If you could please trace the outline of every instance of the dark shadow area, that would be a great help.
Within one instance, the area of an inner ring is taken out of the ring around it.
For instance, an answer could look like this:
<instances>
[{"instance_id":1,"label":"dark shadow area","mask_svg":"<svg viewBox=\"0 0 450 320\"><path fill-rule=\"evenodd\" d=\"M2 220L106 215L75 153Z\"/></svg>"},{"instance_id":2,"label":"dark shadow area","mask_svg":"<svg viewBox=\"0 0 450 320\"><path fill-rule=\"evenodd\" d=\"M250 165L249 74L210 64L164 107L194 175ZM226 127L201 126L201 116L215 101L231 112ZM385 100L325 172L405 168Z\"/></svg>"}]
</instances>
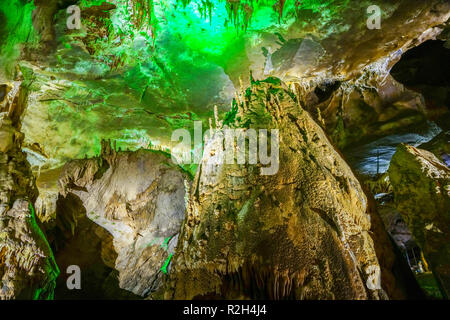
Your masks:
<instances>
[{"instance_id":1,"label":"dark shadow area","mask_svg":"<svg viewBox=\"0 0 450 320\"><path fill-rule=\"evenodd\" d=\"M0 84L0 102L2 102L4 100L8 93L8 86L5 84ZM1 19L1 15L0 17Z\"/></svg>"},{"instance_id":2,"label":"dark shadow area","mask_svg":"<svg viewBox=\"0 0 450 320\"><path fill-rule=\"evenodd\" d=\"M114 267L117 256L113 246L113 237L104 229L86 217L86 210L81 201L76 195L69 193L65 198L60 196L57 202L57 217L56 226L51 237L53 240L51 244L57 264L60 269L61 273L57 280L55 292L55 299L63 300L82 299L86 300L103 299L143 299L140 297L119 287L118 272ZM81 289L68 290L67 281L71 274L67 274L67 268L72 265L79 266L81 271Z\"/></svg>"},{"instance_id":3,"label":"dark shadow area","mask_svg":"<svg viewBox=\"0 0 450 320\"><path fill-rule=\"evenodd\" d=\"M450 110L450 49L446 48L444 41L434 40L429 40L405 53L399 62L395 65L391 71L392 76L398 81L410 89L422 94L426 101L426 105L431 117L441 126L448 128L450 127L448 115ZM446 112L446 116L443 120L441 114Z\"/></svg>"},{"instance_id":4,"label":"dark shadow area","mask_svg":"<svg viewBox=\"0 0 450 320\"><path fill-rule=\"evenodd\" d=\"M450 70L450 50L445 47L445 42L437 40L429 40L405 53L401 59L393 68L391 73L396 80L407 86L411 87L428 85L431 86L450 86L450 80L449 74Z\"/></svg>"},{"instance_id":5,"label":"dark shadow area","mask_svg":"<svg viewBox=\"0 0 450 320\"><path fill-rule=\"evenodd\" d=\"M340 87L341 83L338 81L332 81L334 82L329 82L325 83L320 86L316 87L314 91L319 100L318 102L321 103L328 100L336 90Z\"/></svg>"}]
</instances>

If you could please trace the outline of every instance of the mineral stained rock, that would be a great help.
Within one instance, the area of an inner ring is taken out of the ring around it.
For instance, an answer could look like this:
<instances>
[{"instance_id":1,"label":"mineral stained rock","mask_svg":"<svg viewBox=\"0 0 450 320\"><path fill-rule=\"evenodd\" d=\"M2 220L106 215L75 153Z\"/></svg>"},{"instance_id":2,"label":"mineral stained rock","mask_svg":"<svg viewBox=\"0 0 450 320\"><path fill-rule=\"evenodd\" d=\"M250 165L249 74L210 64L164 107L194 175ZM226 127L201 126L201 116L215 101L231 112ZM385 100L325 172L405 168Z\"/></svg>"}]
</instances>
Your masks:
<instances>
[{"instance_id":1,"label":"mineral stained rock","mask_svg":"<svg viewBox=\"0 0 450 320\"><path fill-rule=\"evenodd\" d=\"M320 1L303 1L299 7L288 1L280 24L278 13L272 12L270 1L255 5L251 26L246 32L237 34L233 27L223 28L225 16L212 19L210 28L205 28L204 19L188 11L184 14L175 8L154 6L155 14L167 16L168 20L158 19L156 42L159 50L146 50L152 41L135 36L120 36L122 30L128 30L129 26L114 23L115 32L109 32L110 21L120 22L127 21L125 2L114 1L118 9L104 10L99 6L81 7L83 28L79 30L68 30L66 7L62 7L51 20L48 15L50 4L58 1L36 1L35 23L42 25L42 41L48 38L49 30L56 35L56 51L48 56L41 54L21 61L21 65L31 69L27 75L34 79L33 89L29 97L30 103L23 120L23 131L26 135L25 145L39 144L42 150L42 164L63 163L67 158L74 159L83 157L86 153L91 157L97 152L92 137L109 138L122 141L124 147L137 148L135 141L156 140L169 147L173 146L170 137L172 129L191 124L193 120L207 120L215 103L225 113L241 77L244 85L248 86L250 69L258 79L273 76L288 82L300 84L306 109L319 119L319 110L327 132L338 147L343 148L365 138L387 134L397 129L414 126L423 121L424 104L421 95L405 88L388 74L405 52L425 41L438 37L450 15L450 3L445 0L412 1L408 0L389 1L385 0L360 1L326 0ZM367 10L369 5L378 5L382 12L381 29L368 29L367 24ZM215 1L216 11L226 5L227 1ZM96 15L99 11L109 15L108 19ZM187 56L178 54L180 50L187 52ZM123 59L117 57L125 56L126 63L122 67Z\"/></svg>"},{"instance_id":2,"label":"mineral stained rock","mask_svg":"<svg viewBox=\"0 0 450 320\"><path fill-rule=\"evenodd\" d=\"M57 218L61 219L59 225L66 225L66 229L76 230L78 221L86 217L89 219L83 222L84 229L94 231L101 240L102 262L118 271L119 287L140 296L145 296L159 288L163 274L167 271L164 267L170 259L177 241L180 228L185 216L185 189L189 183L189 177L173 164L167 156L158 152L142 150L135 152L117 152L104 142L101 156L93 159L71 161L63 168L59 182L61 187L61 195L58 201ZM68 215L64 214L71 208L79 208L78 212ZM65 264L70 264L70 255L63 253ZM89 223L100 226L103 231L88 226ZM81 251L89 250L81 245Z\"/></svg>"},{"instance_id":3,"label":"mineral stained rock","mask_svg":"<svg viewBox=\"0 0 450 320\"><path fill-rule=\"evenodd\" d=\"M271 78L256 82L241 96L235 118L218 124L218 128L206 143L203 157L191 190L188 211L173 261L164 297L174 299L211 298L328 299L382 299L387 297L380 279L380 267L370 233L371 225L366 195L349 167L331 144L323 131L300 105L294 93L290 91L277 79ZM278 129L280 142L279 149L279 171L273 175L261 175L262 168L261 164L223 164L224 149L222 125L258 129Z\"/></svg>"},{"instance_id":4,"label":"mineral stained rock","mask_svg":"<svg viewBox=\"0 0 450 320\"><path fill-rule=\"evenodd\" d=\"M18 99L23 95L22 88L18 82L8 86L10 90L1 102L0 123L0 269L0 299L51 299L59 271L48 243L36 220L33 204L37 196L37 191L34 178L29 165L24 154L21 150L21 145L23 141L23 135L14 126L17 122Z\"/></svg>"},{"instance_id":5,"label":"mineral stained rock","mask_svg":"<svg viewBox=\"0 0 450 320\"><path fill-rule=\"evenodd\" d=\"M450 169L433 154L425 150L415 148L408 145L400 144L390 164L389 173L390 179L394 192L394 197L397 209L402 215L417 242L421 247L428 262L440 285L444 295L449 298L450 288L450 198Z\"/></svg>"}]
</instances>

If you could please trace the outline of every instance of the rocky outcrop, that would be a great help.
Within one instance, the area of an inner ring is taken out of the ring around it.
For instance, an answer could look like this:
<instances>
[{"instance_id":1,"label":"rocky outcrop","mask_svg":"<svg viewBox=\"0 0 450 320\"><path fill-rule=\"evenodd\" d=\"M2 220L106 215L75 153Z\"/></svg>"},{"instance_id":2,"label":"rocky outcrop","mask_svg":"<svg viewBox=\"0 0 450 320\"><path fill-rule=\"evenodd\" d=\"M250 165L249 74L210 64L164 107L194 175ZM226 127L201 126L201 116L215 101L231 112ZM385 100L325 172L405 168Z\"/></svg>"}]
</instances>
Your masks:
<instances>
[{"instance_id":1,"label":"rocky outcrop","mask_svg":"<svg viewBox=\"0 0 450 320\"><path fill-rule=\"evenodd\" d=\"M365 141L395 133L401 130L406 130L421 124L425 121L425 103L423 97L419 94L406 88L390 76L387 70L376 72L370 68L365 74L356 80L347 81L342 83L334 82L321 84L312 91L307 91L302 94L305 108L309 111L321 122L322 126L335 144L341 149L351 146L358 142Z\"/></svg>"},{"instance_id":2,"label":"rocky outcrop","mask_svg":"<svg viewBox=\"0 0 450 320\"><path fill-rule=\"evenodd\" d=\"M389 200L380 202L377 203L378 212L383 221L384 226L392 239L396 250L398 250L399 262L403 262L404 267L401 273L396 275L396 277L403 276L413 276L413 271L417 275L425 272L429 272L428 264L423 255L422 251L415 241L413 236L402 216L401 213L396 210L392 194L391 194L385 197L390 199ZM421 289L415 290L413 288L412 292L420 293L415 298L424 299L425 295L420 296ZM409 286L418 285L416 280L408 281ZM412 272L407 272L408 268Z\"/></svg>"},{"instance_id":3,"label":"rocky outcrop","mask_svg":"<svg viewBox=\"0 0 450 320\"><path fill-rule=\"evenodd\" d=\"M77 196L70 193L65 197L60 197L54 204L56 213L54 223L55 227L47 231L48 236L55 253L55 258L62 271L62 275L58 278L55 290L55 300L72 300L81 299L85 300L102 299L140 299L141 297L119 287L118 272L115 268L115 262L118 256L114 248L114 238L108 231L89 219L82 202ZM80 271L80 290L68 290L66 282L71 274L66 272L70 266L77 266ZM47 223L47 227L52 226Z\"/></svg>"},{"instance_id":4,"label":"rocky outcrop","mask_svg":"<svg viewBox=\"0 0 450 320\"><path fill-rule=\"evenodd\" d=\"M450 168L450 130L442 132L430 141L419 146L420 149L424 149L433 153L439 160L443 162Z\"/></svg>"},{"instance_id":5,"label":"rocky outcrop","mask_svg":"<svg viewBox=\"0 0 450 320\"><path fill-rule=\"evenodd\" d=\"M59 272L49 245L37 222L33 205L37 195L37 191L34 178L29 165L24 154L21 150L23 135L17 129L19 116L17 112L21 107L19 102L24 93L19 82L12 85L7 84L8 92L0 103L0 254L0 299L52 299L55 286L55 280Z\"/></svg>"},{"instance_id":6,"label":"rocky outcrop","mask_svg":"<svg viewBox=\"0 0 450 320\"><path fill-rule=\"evenodd\" d=\"M393 158L389 170L389 174L394 193L394 197L397 209L401 213L418 244L422 249L427 260L441 287L444 296L449 297L450 289L450 253L450 169L430 152L407 145L400 144Z\"/></svg>"},{"instance_id":7,"label":"rocky outcrop","mask_svg":"<svg viewBox=\"0 0 450 320\"><path fill-rule=\"evenodd\" d=\"M370 234L374 242L374 246L381 269L381 282L390 299L400 300L401 299L416 300L425 298L424 292L419 285L411 269L412 263L408 261L408 253L403 250L406 249L398 245L396 234L392 232L391 225L386 223L386 216L382 206L378 204L370 192L366 192L368 203L367 213L369 213L371 225ZM414 243L409 243L407 249L415 249Z\"/></svg>"},{"instance_id":8,"label":"rocky outcrop","mask_svg":"<svg viewBox=\"0 0 450 320\"><path fill-rule=\"evenodd\" d=\"M312 12L307 13L304 5L300 5L299 17L308 21L300 27L292 25L288 32L281 32L282 36L272 35L276 42L270 36L264 37L254 45L263 48L270 48L272 52L265 57L265 68L261 67L261 58L257 53L247 50L247 55L251 57L250 68L255 76L259 78L270 76L278 77L287 83L291 82L300 85L302 93L301 97L305 107L323 127L334 143L341 149L348 147L355 143L392 133L400 129L406 130L422 122L425 114L425 101L421 95L405 87L390 75L390 71L403 55L413 48L430 39L436 39L444 29L449 17L450 4L446 1L398 1L394 3L386 1L374 1L370 5L377 5L382 14L380 29L367 28L367 2L351 3L352 9L343 9L342 15L331 16L332 21L327 21L323 14ZM348 26L334 33L328 31L344 25ZM303 26L311 27L305 30ZM398 37L399 31L403 36Z\"/></svg>"},{"instance_id":9,"label":"rocky outcrop","mask_svg":"<svg viewBox=\"0 0 450 320\"><path fill-rule=\"evenodd\" d=\"M331 144L323 131L300 105L298 98L277 79L270 78L264 81L256 82L241 95L234 119L227 118L224 128L279 129L279 171L272 175L261 175L262 165L240 164L223 164L224 150L222 123L218 122L218 129L206 143L203 157L191 190L187 215L172 264L170 276L164 298L183 299L218 297L232 299L238 298L301 299L387 299L384 285L380 278L380 266L370 233L371 225L366 195L351 170ZM271 152L276 152L273 143Z\"/></svg>"},{"instance_id":10,"label":"rocky outcrop","mask_svg":"<svg viewBox=\"0 0 450 320\"><path fill-rule=\"evenodd\" d=\"M19 129L21 128L20 118L23 114L28 96L28 88L26 91L21 81L14 81L7 84L0 84L0 113L4 113L7 118L11 121L10 126ZM5 152L12 147L11 134L6 135L8 136L3 136L4 138L2 142L3 146L0 151ZM9 144L10 147L6 147L5 144ZM20 78L20 70L18 75Z\"/></svg>"},{"instance_id":11,"label":"rocky outcrop","mask_svg":"<svg viewBox=\"0 0 450 320\"><path fill-rule=\"evenodd\" d=\"M15 79L29 82L30 95L21 89L20 81L0 86L0 138L2 205L0 215L5 214L5 246L30 236L31 251L38 254L40 284L45 288L37 297L50 297L56 272L49 248L33 222L38 217L63 271L72 264L82 267L82 291L67 293L64 276L57 281L57 291L67 298L144 297L160 288L164 273L172 271L164 295L169 298L221 297L229 298L370 299L405 297L401 279L393 271L397 261L376 209L333 144L342 149L419 126L430 114L427 109L439 103L438 118L449 98L444 69L438 75L427 65L420 66L437 79L430 84L420 82L400 84L404 78L391 77L392 67L411 49L431 39L447 39L450 4L447 0L412 1L402 0L341 1L337 0L260 3L234 7L229 17L211 14L212 6L199 8L202 14L140 0L107 2L66 0L16 0L0 6L0 66L7 48L7 75L13 74L16 59L21 60ZM251 85L223 121L217 121L218 128L277 129L281 132L280 168L276 175L262 176L261 165L212 165L224 147L218 131L210 140L191 195L181 241L172 268L170 263L184 214L185 174L166 164L166 157L149 151L119 152L104 143L100 157L95 157L100 138L113 138L122 148L148 148L155 144L164 151L175 146L170 136L174 129L191 127L193 120L208 121L213 104L226 111L237 87ZM61 190L43 185L38 200L29 166L37 172L57 168L70 159L83 159L67 163L60 178ZM73 3L81 6L81 25L75 29L67 27L67 6ZM381 11L380 28L368 27L368 7L374 5ZM17 269L11 258L22 255L0 250L0 265ZM422 71L407 63L405 77L423 77ZM425 102L422 95L413 91L416 84L424 91L439 99ZM439 145L430 146L445 162L449 154ZM289 84L289 89L275 78L253 84L251 74L259 78L276 77ZM5 280L12 276L21 287L23 274L7 271ZM214 10L229 10L230 1L220 1ZM419 221L423 214L404 205ZM442 231L444 227L426 224L427 229ZM434 256L435 237L431 239L429 251ZM379 174L379 149L374 159ZM427 58L418 61L435 60L427 50ZM28 164L20 149L28 152ZM441 48L438 58L444 56L446 48ZM11 295L30 296L28 291Z\"/></svg>"},{"instance_id":12,"label":"rocky outcrop","mask_svg":"<svg viewBox=\"0 0 450 320\"><path fill-rule=\"evenodd\" d=\"M447 26L442 33L438 36L438 40L432 41L428 41L410 50L403 55L401 59L390 72L395 79L414 91L419 92L424 96L430 117L448 131L448 118L442 116L449 111L450 99L450 78L447 76L450 69L450 46L446 45L446 40L450 38L450 22L447 22Z\"/></svg>"},{"instance_id":13,"label":"rocky outcrop","mask_svg":"<svg viewBox=\"0 0 450 320\"><path fill-rule=\"evenodd\" d=\"M104 142L101 156L93 159L71 161L64 166L60 178L61 193L57 205L57 218L58 232L66 234L66 245L56 251L56 258L64 260L64 264L70 265L70 256L65 251L74 251L70 244L72 243L82 255L91 250L89 243L82 239L84 233L80 228L86 231L86 237L97 238L91 242L92 246L98 247L104 265L111 267L121 289L127 290L139 296L145 296L159 288L163 274L167 272L165 267L173 254L181 224L185 216L185 188L188 184L189 178L162 153L142 150L135 152L117 152ZM82 233L79 240L70 240L71 235ZM83 258L87 263L89 259Z\"/></svg>"}]
</instances>

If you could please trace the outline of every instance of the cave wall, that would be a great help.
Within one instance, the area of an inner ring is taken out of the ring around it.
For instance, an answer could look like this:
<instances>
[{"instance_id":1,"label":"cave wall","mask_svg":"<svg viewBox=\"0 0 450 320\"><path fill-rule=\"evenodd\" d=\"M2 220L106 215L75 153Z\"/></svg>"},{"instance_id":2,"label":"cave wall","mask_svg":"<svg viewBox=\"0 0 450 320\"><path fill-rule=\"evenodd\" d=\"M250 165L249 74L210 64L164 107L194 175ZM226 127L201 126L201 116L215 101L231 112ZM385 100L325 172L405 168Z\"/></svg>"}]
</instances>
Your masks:
<instances>
[{"instance_id":1,"label":"cave wall","mask_svg":"<svg viewBox=\"0 0 450 320\"><path fill-rule=\"evenodd\" d=\"M52 299L59 270L50 247L43 232L40 227L34 211L34 202L38 193L31 169L21 148L23 140L23 135L20 131L20 124L19 117L24 108L22 104L26 95L27 86L18 81L1 85L4 91L0 104L0 282L1 286L0 299Z\"/></svg>"},{"instance_id":2,"label":"cave wall","mask_svg":"<svg viewBox=\"0 0 450 320\"><path fill-rule=\"evenodd\" d=\"M216 123L215 131L208 140L190 195L187 217L182 230L164 295L166 299L220 298L235 299L399 299L406 297L404 279L397 278L392 274L395 255L384 228L373 207L369 210L368 199L352 171L334 148L323 131L303 108L299 98L276 78L263 81L257 81L240 95L239 109L234 120L228 124ZM261 175L261 165L224 164L225 151L222 131L230 127L249 129L278 129L280 133L280 147L279 171L272 175ZM374 245L374 238L378 243L378 253Z\"/></svg>"}]
</instances>

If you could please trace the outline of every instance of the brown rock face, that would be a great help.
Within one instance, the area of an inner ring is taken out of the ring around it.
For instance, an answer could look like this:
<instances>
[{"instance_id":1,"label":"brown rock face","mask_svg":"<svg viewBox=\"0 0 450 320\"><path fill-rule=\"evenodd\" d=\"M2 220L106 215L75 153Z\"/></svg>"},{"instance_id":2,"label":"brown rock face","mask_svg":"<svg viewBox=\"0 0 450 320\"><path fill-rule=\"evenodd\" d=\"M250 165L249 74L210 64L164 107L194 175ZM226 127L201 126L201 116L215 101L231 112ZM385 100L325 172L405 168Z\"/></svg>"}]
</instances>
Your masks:
<instances>
[{"instance_id":1,"label":"brown rock face","mask_svg":"<svg viewBox=\"0 0 450 320\"><path fill-rule=\"evenodd\" d=\"M70 0L34 0L35 8L32 15L33 26L36 31L40 36L40 41L44 44L49 45L55 40L54 21L54 16L58 9L62 8L66 9L70 5L76 4L76 1Z\"/></svg>"},{"instance_id":2,"label":"brown rock face","mask_svg":"<svg viewBox=\"0 0 450 320\"><path fill-rule=\"evenodd\" d=\"M441 0L419 1L371 1L370 5L377 5L384 11L380 29L368 29L366 23L367 15L363 14L369 4L360 1L352 3L338 15L339 21L321 21L325 16L319 14L308 19L308 23L295 25L281 33L286 40L281 41L274 35L263 36L256 46L270 48L274 53L266 56L264 69L258 49L247 50L251 70L256 77L261 78L269 76L277 77L288 83L297 83L301 88L301 98L305 107L319 122L323 122L325 131L341 150L364 139L390 134L396 130L412 128L424 120L425 104L422 96L399 83L389 74L392 68L408 50L428 40L437 38L446 27L450 14L450 2ZM349 27L335 32L328 31L344 24ZM237 69L242 72L241 62Z\"/></svg>"},{"instance_id":3,"label":"brown rock face","mask_svg":"<svg viewBox=\"0 0 450 320\"><path fill-rule=\"evenodd\" d=\"M57 203L56 221L58 232L65 234L65 246L56 251L56 258L61 260L64 265L77 264L68 252L79 252L78 256L83 256L81 270L89 270L92 279L101 278L102 270L95 270L95 260L110 268L111 276L99 280L105 282L104 287L109 288L106 282L110 277L118 277L118 286L139 296L145 296L159 288L163 274L165 264L171 256L176 245L181 224L185 216L185 183L188 183L188 176L172 164L170 159L162 153L142 150L135 152L116 152L108 145L104 143L101 157L93 159L71 161L63 168L60 179L61 193ZM98 252L96 258L92 261L87 257L93 257L91 250ZM108 290L102 290L112 295Z\"/></svg>"},{"instance_id":4,"label":"brown rock face","mask_svg":"<svg viewBox=\"0 0 450 320\"><path fill-rule=\"evenodd\" d=\"M55 227L48 232L49 240L54 248L55 258L62 271L61 275L58 279L55 291L55 299L67 300L76 299L136 299L141 298L119 287L118 272L114 269L117 256L113 243L114 239L110 233L87 217L85 208L78 197L70 193L65 198L61 197L55 202L56 219L54 221ZM68 290L66 282L71 274L65 272L72 265L79 266L81 273L81 290Z\"/></svg>"},{"instance_id":5,"label":"brown rock face","mask_svg":"<svg viewBox=\"0 0 450 320\"><path fill-rule=\"evenodd\" d=\"M368 140L387 135L419 125L425 121L425 102L421 95L406 88L389 75L387 70L380 76L379 71L369 70L360 78L351 81L326 83L319 86L313 91L302 93L305 108L321 122L322 126L335 145L342 149L346 148L363 140Z\"/></svg>"},{"instance_id":6,"label":"brown rock face","mask_svg":"<svg viewBox=\"0 0 450 320\"><path fill-rule=\"evenodd\" d=\"M392 237L398 247L407 250L411 246L415 244L413 237L406 223L403 219L400 213L390 204L380 205L379 211L387 230Z\"/></svg>"},{"instance_id":7,"label":"brown rock face","mask_svg":"<svg viewBox=\"0 0 450 320\"><path fill-rule=\"evenodd\" d=\"M19 130L21 126L20 119L25 108L28 95L28 90L24 88L21 81L14 81L14 82L0 85L0 113L5 113L11 122L10 124Z\"/></svg>"},{"instance_id":8,"label":"brown rock face","mask_svg":"<svg viewBox=\"0 0 450 320\"><path fill-rule=\"evenodd\" d=\"M369 231L371 227L366 195L351 170L331 144L323 131L301 107L294 93L287 90L277 79L271 78L264 81L254 83L242 96L233 127L247 127L253 129L279 129L279 170L273 175L261 175L262 165L241 164L219 164L225 148L219 128L206 144L204 154L191 191L187 215L173 262L165 298L184 299L218 297L222 298L317 299L379 299L387 297L380 279L380 267Z\"/></svg>"},{"instance_id":9,"label":"brown rock face","mask_svg":"<svg viewBox=\"0 0 450 320\"><path fill-rule=\"evenodd\" d=\"M372 195L368 193L369 204L368 209L371 219L371 228L370 232L381 269L381 282L390 299L411 299L415 300L420 299L425 299L425 295L417 282L411 269L415 261L407 261L407 250L414 250L416 246L413 240L405 243L403 241L411 240L411 235L404 222L396 220L392 221L399 213L390 211L388 205L379 206L376 202Z\"/></svg>"},{"instance_id":10,"label":"brown rock face","mask_svg":"<svg viewBox=\"0 0 450 320\"><path fill-rule=\"evenodd\" d=\"M394 193L395 202L398 210L404 218L417 242L421 247L427 260L430 264L432 270L441 286L444 296L449 297L450 289L450 228L450 169L430 152L403 144L399 145L390 165L389 174Z\"/></svg>"},{"instance_id":11,"label":"brown rock face","mask_svg":"<svg viewBox=\"0 0 450 320\"><path fill-rule=\"evenodd\" d=\"M25 157L21 150L23 136L13 125L15 117L10 119L9 115L15 115L15 108L13 104L21 94L21 87L17 83L17 90L13 89L2 103L4 107L0 113L0 261L0 299L52 299L55 285L55 280L59 273L51 250L43 233L37 224L33 206L37 193L35 181Z\"/></svg>"}]
</instances>

